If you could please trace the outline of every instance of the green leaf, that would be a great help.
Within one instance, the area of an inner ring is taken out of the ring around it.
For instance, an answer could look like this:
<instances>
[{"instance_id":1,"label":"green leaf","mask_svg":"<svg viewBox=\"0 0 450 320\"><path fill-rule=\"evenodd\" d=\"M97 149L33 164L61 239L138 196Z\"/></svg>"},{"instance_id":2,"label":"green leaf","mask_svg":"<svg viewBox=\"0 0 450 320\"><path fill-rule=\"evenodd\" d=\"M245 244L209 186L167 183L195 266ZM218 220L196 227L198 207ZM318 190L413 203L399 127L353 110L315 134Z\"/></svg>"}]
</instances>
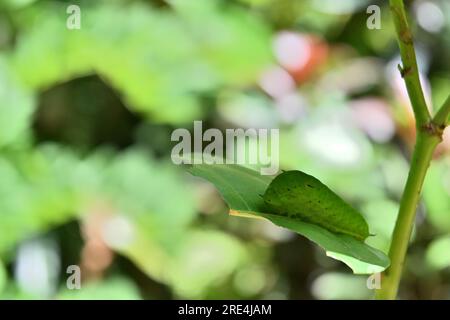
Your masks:
<instances>
[{"instance_id":1,"label":"green leaf","mask_svg":"<svg viewBox=\"0 0 450 320\"><path fill-rule=\"evenodd\" d=\"M299 220L270 213L262 197L274 177L262 176L257 172L237 165L195 165L189 170L193 175L201 177L209 181L215 185L230 208L230 214L258 217L267 219L279 226L290 229L314 242L323 248L328 256L341 261L348 265L355 274L367 274L381 272L389 266L389 259L385 254L348 235L330 232L321 226Z\"/></svg>"},{"instance_id":2,"label":"green leaf","mask_svg":"<svg viewBox=\"0 0 450 320\"><path fill-rule=\"evenodd\" d=\"M259 175L256 171L235 165L195 165L189 170L193 175L201 177L213 183L219 191L229 206L232 215L235 210L237 214L241 213L246 214L257 214L264 211L265 205L262 196L270 182L272 181L272 177Z\"/></svg>"}]
</instances>

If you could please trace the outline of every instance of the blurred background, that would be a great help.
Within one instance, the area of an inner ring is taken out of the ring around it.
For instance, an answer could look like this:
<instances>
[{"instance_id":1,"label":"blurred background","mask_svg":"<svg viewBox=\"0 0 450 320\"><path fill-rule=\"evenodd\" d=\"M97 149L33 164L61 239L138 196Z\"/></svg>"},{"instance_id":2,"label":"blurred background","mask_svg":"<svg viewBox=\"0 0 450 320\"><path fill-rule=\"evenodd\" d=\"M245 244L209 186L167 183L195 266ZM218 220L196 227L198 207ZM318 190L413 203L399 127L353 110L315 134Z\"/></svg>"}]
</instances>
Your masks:
<instances>
[{"instance_id":1,"label":"blurred background","mask_svg":"<svg viewBox=\"0 0 450 320\"><path fill-rule=\"evenodd\" d=\"M205 128L280 128L280 160L282 169L299 169L315 175L363 213L376 236L368 238L368 243L386 252L408 168L408 160L414 140L414 119L397 66L399 58L387 1L360 0L88 0L84 1L0 0L0 298L5 299L244 299L369 299L373 292L366 288L366 276L354 276L346 266L325 256L322 250L305 239L267 222L227 216L227 207L211 184L191 176L171 161L171 132L178 127L192 129L194 120L202 120ZM450 133L448 129L427 177L400 293L402 299L450 299ZM440 106L450 92L450 2L443 0L408 0L415 35L420 67L430 108ZM78 4L81 9L81 30L66 29L68 4ZM366 25L368 5L381 6L381 29L369 30ZM66 285L69 265L81 267L81 290L69 290Z\"/></svg>"}]
</instances>

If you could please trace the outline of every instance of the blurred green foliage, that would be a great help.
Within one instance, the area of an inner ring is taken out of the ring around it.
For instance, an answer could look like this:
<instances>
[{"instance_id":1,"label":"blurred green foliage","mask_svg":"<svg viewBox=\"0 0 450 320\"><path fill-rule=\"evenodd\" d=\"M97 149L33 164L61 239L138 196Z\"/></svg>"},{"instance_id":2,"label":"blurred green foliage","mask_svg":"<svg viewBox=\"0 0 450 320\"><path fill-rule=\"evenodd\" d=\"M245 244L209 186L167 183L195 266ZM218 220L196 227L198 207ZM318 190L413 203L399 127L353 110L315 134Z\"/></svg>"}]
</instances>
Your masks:
<instances>
[{"instance_id":1,"label":"blurred green foliage","mask_svg":"<svg viewBox=\"0 0 450 320\"><path fill-rule=\"evenodd\" d=\"M368 1L262 0L98 0L94 1L8 0L0 2L0 298L156 299L161 298L367 298L372 294L365 286L365 277L350 275L345 266L331 260L305 240L268 223L227 216L224 203L210 185L191 177L170 161L171 131L182 126L191 129L193 120L203 120L206 126L222 129L235 127L281 128L280 160L282 169L300 169L319 178L365 214L374 235L367 242L386 252L408 167L407 162L411 138L411 125L404 94L390 71L395 69L397 49L387 8L382 0L382 30L368 30L365 24ZM450 298L450 254L448 237L450 230L450 145L448 135L428 175L401 295L405 298ZM450 5L444 0L433 0L444 20L439 32L428 31L426 21L415 25L424 79L434 86L429 99L439 105L450 90ZM296 52L289 45L276 48L283 30L320 40L320 45L305 47L298 59L307 62L297 70L288 70L280 60L280 52ZM66 289L66 267L73 264L82 267L82 290ZM68 4L80 5L82 29L70 31L66 26ZM421 1L412 1L411 14L417 17Z\"/></svg>"}]
</instances>

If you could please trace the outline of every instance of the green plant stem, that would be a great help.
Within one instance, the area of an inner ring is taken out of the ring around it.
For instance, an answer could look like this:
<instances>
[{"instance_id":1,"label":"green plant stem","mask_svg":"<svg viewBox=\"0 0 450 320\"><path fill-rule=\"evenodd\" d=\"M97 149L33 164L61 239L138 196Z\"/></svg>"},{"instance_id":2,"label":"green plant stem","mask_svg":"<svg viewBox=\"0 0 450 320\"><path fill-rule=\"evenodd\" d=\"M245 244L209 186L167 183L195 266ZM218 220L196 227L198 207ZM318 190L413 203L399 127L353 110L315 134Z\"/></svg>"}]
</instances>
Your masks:
<instances>
[{"instance_id":1,"label":"green plant stem","mask_svg":"<svg viewBox=\"0 0 450 320\"><path fill-rule=\"evenodd\" d=\"M420 80L412 34L410 30L403 0L389 0L390 4L402 60L403 66L399 68L406 85L416 121L416 128L417 136L407 181L400 203L399 211L392 236L392 241L389 250L389 257L392 264L383 273L381 284L381 289L377 290L375 297L379 299L396 299L406 255L419 201L423 183L435 149L441 140L445 128L448 124L448 118L450 114L450 96L432 119L425 100Z\"/></svg>"},{"instance_id":2,"label":"green plant stem","mask_svg":"<svg viewBox=\"0 0 450 320\"><path fill-rule=\"evenodd\" d=\"M399 68L405 82L416 120L416 128L417 136L408 177L400 203L399 211L393 233L389 254L392 265L383 273L381 287L376 293L376 299L396 299L411 234L414 223L417 208L423 183L435 149L442 139L442 134L447 123L450 112L450 96L432 120L426 104L420 81L412 34L410 30L404 6L403 0L390 0L391 11L396 28L397 35L403 66Z\"/></svg>"},{"instance_id":3,"label":"green plant stem","mask_svg":"<svg viewBox=\"0 0 450 320\"><path fill-rule=\"evenodd\" d=\"M392 15L396 30L399 47L403 66L399 68L405 82L416 120L416 127L419 128L430 120L430 115L423 92L420 80L419 73L414 46L412 33L410 29L404 5L403 0L390 0L390 4Z\"/></svg>"},{"instance_id":4,"label":"green plant stem","mask_svg":"<svg viewBox=\"0 0 450 320\"><path fill-rule=\"evenodd\" d=\"M435 149L441 140L437 135L423 131L418 133L410 170L402 198L400 203L400 207L392 238L389 254L391 261L391 266L384 272L381 284L381 289L376 292L376 299L395 299L396 297L408 246L415 218L416 209L418 204L424 179Z\"/></svg>"},{"instance_id":5,"label":"green plant stem","mask_svg":"<svg viewBox=\"0 0 450 320\"><path fill-rule=\"evenodd\" d=\"M439 128L443 130L446 126L450 124L450 118L449 120L450 110L450 95L436 114L433 120L433 121Z\"/></svg>"}]
</instances>

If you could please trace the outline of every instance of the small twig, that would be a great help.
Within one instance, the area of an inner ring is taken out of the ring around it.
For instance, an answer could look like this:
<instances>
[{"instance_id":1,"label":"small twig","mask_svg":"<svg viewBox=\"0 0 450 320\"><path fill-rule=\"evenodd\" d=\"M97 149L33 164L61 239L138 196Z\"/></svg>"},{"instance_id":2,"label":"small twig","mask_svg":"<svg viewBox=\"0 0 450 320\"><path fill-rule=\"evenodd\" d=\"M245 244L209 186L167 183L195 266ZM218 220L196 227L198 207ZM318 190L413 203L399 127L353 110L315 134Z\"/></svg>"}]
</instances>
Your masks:
<instances>
[{"instance_id":1,"label":"small twig","mask_svg":"<svg viewBox=\"0 0 450 320\"><path fill-rule=\"evenodd\" d=\"M433 119L433 123L437 126L443 130L446 126L450 124L450 118L449 120L450 112L450 94L449 96L442 106L436 114Z\"/></svg>"}]
</instances>

